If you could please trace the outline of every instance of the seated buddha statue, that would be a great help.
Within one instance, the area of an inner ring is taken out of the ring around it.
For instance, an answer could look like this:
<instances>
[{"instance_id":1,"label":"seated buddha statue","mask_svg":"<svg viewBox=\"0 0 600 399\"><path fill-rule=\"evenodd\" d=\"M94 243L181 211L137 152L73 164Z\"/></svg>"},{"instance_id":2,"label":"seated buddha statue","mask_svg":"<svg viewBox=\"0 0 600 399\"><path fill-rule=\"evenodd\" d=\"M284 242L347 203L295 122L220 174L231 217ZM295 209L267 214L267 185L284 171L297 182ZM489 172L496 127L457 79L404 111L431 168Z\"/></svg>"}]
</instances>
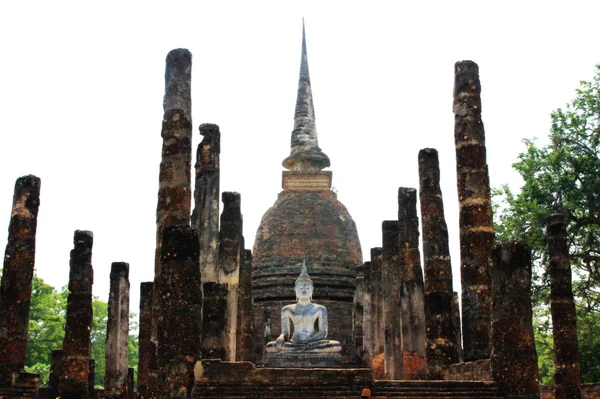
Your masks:
<instances>
[{"instance_id":1,"label":"seated buddha statue","mask_svg":"<svg viewBox=\"0 0 600 399\"><path fill-rule=\"evenodd\" d=\"M313 291L313 284L308 274L305 262L303 262L300 274L295 283L295 288L297 303L289 305L283 307L281 313L281 334L276 340L267 343L266 350L269 353L293 352L300 353L333 353L342 351L340 342L326 339L328 331L328 316L326 307L311 302ZM293 335L291 328L293 324Z\"/></svg>"}]
</instances>

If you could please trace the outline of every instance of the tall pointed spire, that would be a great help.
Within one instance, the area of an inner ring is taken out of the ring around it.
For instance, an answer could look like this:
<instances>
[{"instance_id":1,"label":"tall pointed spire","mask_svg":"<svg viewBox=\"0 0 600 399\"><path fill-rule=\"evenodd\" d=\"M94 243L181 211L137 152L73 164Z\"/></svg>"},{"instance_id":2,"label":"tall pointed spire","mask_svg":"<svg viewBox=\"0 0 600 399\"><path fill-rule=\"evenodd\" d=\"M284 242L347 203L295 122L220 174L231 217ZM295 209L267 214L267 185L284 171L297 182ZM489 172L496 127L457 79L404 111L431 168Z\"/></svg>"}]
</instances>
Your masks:
<instances>
[{"instance_id":1,"label":"tall pointed spire","mask_svg":"<svg viewBox=\"0 0 600 399\"><path fill-rule=\"evenodd\" d=\"M319 171L331 165L327 155L318 147L318 140L315 122L315 117L308 64L307 55L305 29L303 20L303 29L301 63L297 98L294 121L294 128L291 139L291 153L283 162L283 166L287 169L293 171Z\"/></svg>"}]
</instances>

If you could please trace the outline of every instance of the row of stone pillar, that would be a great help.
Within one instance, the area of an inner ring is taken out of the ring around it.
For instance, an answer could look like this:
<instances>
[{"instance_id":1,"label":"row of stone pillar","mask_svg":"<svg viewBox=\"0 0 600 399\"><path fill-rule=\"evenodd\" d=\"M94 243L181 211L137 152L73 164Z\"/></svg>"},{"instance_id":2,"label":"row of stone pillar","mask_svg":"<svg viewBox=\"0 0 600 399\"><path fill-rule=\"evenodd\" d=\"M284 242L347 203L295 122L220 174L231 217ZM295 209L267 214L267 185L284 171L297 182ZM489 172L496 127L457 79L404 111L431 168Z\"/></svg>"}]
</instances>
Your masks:
<instances>
[{"instance_id":1,"label":"row of stone pillar","mask_svg":"<svg viewBox=\"0 0 600 399\"><path fill-rule=\"evenodd\" d=\"M14 199L0 292L0 369L2 386L9 385L14 378L24 367L25 363L31 292L34 267L37 217L40 200L40 179L34 176L24 176L16 181ZM91 262L93 239L92 232L77 230L74 235L74 248L71 252L65 332L62 350L53 352L54 397L73 398L89 397L93 390L93 375L90 357L91 348L93 271ZM107 368L106 387L121 385L120 391L127 390L127 343L129 316L129 285L127 277L128 267L127 263L114 263L111 273L111 287L109 301L106 360ZM120 379L119 369L124 366L124 380Z\"/></svg>"},{"instance_id":2,"label":"row of stone pillar","mask_svg":"<svg viewBox=\"0 0 600 399\"><path fill-rule=\"evenodd\" d=\"M421 168L421 209L424 233L425 282L420 261L416 189L400 188L398 196L399 210L397 221L384 221L382 225L383 247L371 249L371 259L358 270L357 297L369 299L362 301L363 348L367 352L376 378L401 379L441 379L443 368L458 361L458 348L453 320L458 318L458 306L454 306L447 232L445 226L439 181L439 169L435 150L422 150L419 157Z\"/></svg>"},{"instance_id":3,"label":"row of stone pillar","mask_svg":"<svg viewBox=\"0 0 600 399\"><path fill-rule=\"evenodd\" d=\"M243 225L240 194L232 192L222 192L223 208L219 221L220 189L220 128L213 124L202 124L199 129L203 139L198 147L195 174L194 210L190 213L191 205L191 53L184 49L170 51L166 60L162 158L159 179L155 278L153 284L142 283L140 311L140 361L138 378L141 397L188 395L193 384L192 370L197 358L219 358L223 360L249 360L253 359L252 338L252 299L251 280L252 258L250 251L244 249Z\"/></svg>"},{"instance_id":4,"label":"row of stone pillar","mask_svg":"<svg viewBox=\"0 0 600 399\"><path fill-rule=\"evenodd\" d=\"M354 328L362 328L362 332L355 334L359 358L365 351L376 378L403 379L423 378L442 379L448 366L462 360L471 361L491 358L494 378L506 392L524 397L538 391L537 367L531 320L530 286L531 272L529 249L521 243L513 242L494 248L495 242L481 105L478 67L472 60L455 64L454 108L458 195L459 199L462 300L463 312L461 333L457 294L453 291L447 227L445 222L437 151L433 149L420 150L419 157L420 208L423 227L424 283L419 263L418 240L415 189L399 188L399 221L384 221L382 227L383 247L371 249L371 259L357 270ZM579 377L574 306L570 286L570 272L563 220L552 215L548 222L550 267L553 277L552 303L553 327L557 348L555 352L557 397L577 397ZM492 278L497 281L492 295Z\"/></svg>"}]
</instances>

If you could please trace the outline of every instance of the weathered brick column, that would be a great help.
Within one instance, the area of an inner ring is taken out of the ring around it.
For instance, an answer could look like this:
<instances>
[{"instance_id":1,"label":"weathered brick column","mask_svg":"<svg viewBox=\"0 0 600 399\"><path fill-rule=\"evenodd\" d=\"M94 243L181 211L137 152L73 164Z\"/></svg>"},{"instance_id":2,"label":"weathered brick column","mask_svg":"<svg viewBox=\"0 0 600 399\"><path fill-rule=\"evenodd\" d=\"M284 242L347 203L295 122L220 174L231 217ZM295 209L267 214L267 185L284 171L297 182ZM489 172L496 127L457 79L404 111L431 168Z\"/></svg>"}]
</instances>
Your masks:
<instances>
[{"instance_id":1,"label":"weathered brick column","mask_svg":"<svg viewBox=\"0 0 600 399\"><path fill-rule=\"evenodd\" d=\"M383 249L380 247L371 248L370 254L371 272L371 313L372 335L372 344L371 365L375 379L385 379L385 371L384 364L385 360L384 351L384 333L385 331L383 319L384 310L383 307L384 293L382 269L382 257Z\"/></svg>"},{"instance_id":2,"label":"weathered brick column","mask_svg":"<svg viewBox=\"0 0 600 399\"><path fill-rule=\"evenodd\" d=\"M417 213L416 189L400 187L398 193L399 256L404 256L404 260L399 260L401 274L402 290L401 295L402 309L403 348L404 380L421 380L426 378L427 367L425 358L426 352L425 347L426 335L425 322L423 273L420 262L419 237L419 223Z\"/></svg>"},{"instance_id":3,"label":"weathered brick column","mask_svg":"<svg viewBox=\"0 0 600 399\"><path fill-rule=\"evenodd\" d=\"M398 230L398 221L383 221L382 226L382 268L383 290L383 316L384 338L385 370L386 379L403 379L402 336L401 304L400 293L402 288L399 263Z\"/></svg>"},{"instance_id":4,"label":"weathered brick column","mask_svg":"<svg viewBox=\"0 0 600 399\"><path fill-rule=\"evenodd\" d=\"M356 288L353 305L353 324L352 328L353 338L353 360L358 363L362 362L364 350L364 330L364 298L366 290L364 279L364 265L359 265L356 269Z\"/></svg>"},{"instance_id":5,"label":"weathered brick column","mask_svg":"<svg viewBox=\"0 0 600 399\"><path fill-rule=\"evenodd\" d=\"M525 243L517 241L511 241L505 244L496 246L492 252L492 263L491 273L493 290L492 295L492 342L491 365L493 379L498 385L502 394L507 398L516 399L539 399L539 378L537 358L532 322L531 285L531 250Z\"/></svg>"},{"instance_id":6,"label":"weathered brick column","mask_svg":"<svg viewBox=\"0 0 600 399\"><path fill-rule=\"evenodd\" d=\"M62 373L62 350L52 350L51 355L51 361L49 378L47 386L46 395L46 399L53 399L58 398L60 394L59 391L60 380Z\"/></svg>"},{"instance_id":7,"label":"weathered brick column","mask_svg":"<svg viewBox=\"0 0 600 399\"><path fill-rule=\"evenodd\" d=\"M548 248L550 260L550 302L552 321L552 327L554 343L554 371L555 399L576 399L581 398L581 384L578 345L576 315L572 289L572 278L567 237L565 216L561 214L553 214L548 217L547 223Z\"/></svg>"},{"instance_id":8,"label":"weathered brick column","mask_svg":"<svg viewBox=\"0 0 600 399\"><path fill-rule=\"evenodd\" d=\"M154 282L153 317L152 339L157 347L157 329L156 322L160 311L161 301L157 298L158 292L156 286L161 278L161 254L162 234L165 227L190 224L191 202L192 195L191 188L191 160L192 128L191 105L191 86L192 54L186 49L176 49L169 52L166 58L165 79L165 92L163 100L163 107L164 111L161 134L163 140L159 173L159 184L156 219L157 228L156 233L155 268Z\"/></svg>"},{"instance_id":9,"label":"weathered brick column","mask_svg":"<svg viewBox=\"0 0 600 399\"><path fill-rule=\"evenodd\" d=\"M229 291L227 298L227 337L229 342L226 347L226 359L230 361L235 361L236 347L236 332L238 312L238 288L240 273L240 267L243 261L244 238L243 237L243 224L241 210L241 197L239 193L235 192L225 192L222 194L223 208L220 221L219 246L219 265L218 269L219 279L219 283L227 285Z\"/></svg>"},{"instance_id":10,"label":"weathered brick column","mask_svg":"<svg viewBox=\"0 0 600 399\"><path fill-rule=\"evenodd\" d=\"M201 351L203 359L216 359L227 360L226 353L229 342L227 326L228 324L227 298L229 292L227 284L210 282L203 284L202 330Z\"/></svg>"},{"instance_id":11,"label":"weathered brick column","mask_svg":"<svg viewBox=\"0 0 600 399\"><path fill-rule=\"evenodd\" d=\"M111 267L110 280L110 287L108 305L108 315L105 354L106 359L105 384L105 396L108 398L127 398L128 348L129 320L129 293L130 289L129 278L129 264L124 262L114 262Z\"/></svg>"},{"instance_id":12,"label":"weathered brick column","mask_svg":"<svg viewBox=\"0 0 600 399\"><path fill-rule=\"evenodd\" d=\"M198 236L196 230L188 226L171 226L164 229L161 250L161 277L156 288L161 302L161 306L157 321L158 331L158 346L159 388L160 392L157 396L163 398L185 397L189 395L193 386L193 368L200 353L200 333L202 296L200 284L199 249Z\"/></svg>"},{"instance_id":13,"label":"weathered brick column","mask_svg":"<svg viewBox=\"0 0 600 399\"><path fill-rule=\"evenodd\" d=\"M127 373L127 399L134 399L135 397L135 384L134 375L135 371L134 368L128 368Z\"/></svg>"},{"instance_id":14,"label":"weathered brick column","mask_svg":"<svg viewBox=\"0 0 600 399\"><path fill-rule=\"evenodd\" d=\"M245 249L243 253L243 262L240 271L240 275L238 289L238 306L239 312L237 324L236 360L241 361L254 361L253 330L253 309L252 286L252 254L251 250Z\"/></svg>"},{"instance_id":15,"label":"weathered brick column","mask_svg":"<svg viewBox=\"0 0 600 399\"><path fill-rule=\"evenodd\" d=\"M89 359L88 360L88 371L89 369L88 378L88 390L89 398L91 399L95 399L97 398L94 381L95 383L95 360L91 358Z\"/></svg>"},{"instance_id":16,"label":"weathered brick column","mask_svg":"<svg viewBox=\"0 0 600 399\"><path fill-rule=\"evenodd\" d=\"M364 296L363 319L363 360L367 366L371 367L372 345L372 302L371 277L371 261L366 261L363 265L363 276L365 291Z\"/></svg>"},{"instance_id":17,"label":"weathered brick column","mask_svg":"<svg viewBox=\"0 0 600 399\"><path fill-rule=\"evenodd\" d=\"M197 149L195 169L196 173L194 197L195 206L192 215L192 226L197 229L200 241L200 254L201 276L203 282L218 282L218 248L219 226L220 184L220 132L218 124L201 124L199 129L203 139Z\"/></svg>"},{"instance_id":18,"label":"weathered brick column","mask_svg":"<svg viewBox=\"0 0 600 399\"><path fill-rule=\"evenodd\" d=\"M156 351L156 344L151 340L152 334L152 312L153 282L142 282L140 285L140 302L139 325L139 338L138 342L139 348L138 377L138 392L140 399L145 399L153 397L156 387L157 368Z\"/></svg>"},{"instance_id":19,"label":"weathered brick column","mask_svg":"<svg viewBox=\"0 0 600 399\"><path fill-rule=\"evenodd\" d=\"M59 386L61 399L70 399L89 398L89 359L91 352L91 333L93 313L92 300L93 269L91 263L93 240L93 233L90 231L76 230L74 234L74 248L70 254L70 271L68 288L70 292L67 299L67 307L65 331L63 347L62 375Z\"/></svg>"},{"instance_id":20,"label":"weathered brick column","mask_svg":"<svg viewBox=\"0 0 600 399\"><path fill-rule=\"evenodd\" d=\"M32 282L34 269L37 221L40 199L41 180L37 176L28 175L17 179L15 185L11 215L0 290L0 384L11 379L11 373L21 371L25 364Z\"/></svg>"},{"instance_id":21,"label":"weathered brick column","mask_svg":"<svg viewBox=\"0 0 600 399\"><path fill-rule=\"evenodd\" d=\"M469 361L490 358L490 333L491 309L490 274L489 269L491 252L495 238L493 226L489 179L486 159L485 136L481 113L480 85L477 64L471 61L462 61L455 64L454 98L453 109L455 116L455 137L459 207L461 268L464 360Z\"/></svg>"},{"instance_id":22,"label":"weathered brick column","mask_svg":"<svg viewBox=\"0 0 600 399\"><path fill-rule=\"evenodd\" d=\"M459 301L459 296L458 292L454 291L453 293L452 310L452 322L458 357L458 362L463 362L462 336L461 329L461 321Z\"/></svg>"},{"instance_id":23,"label":"weathered brick column","mask_svg":"<svg viewBox=\"0 0 600 399\"><path fill-rule=\"evenodd\" d=\"M440 173L438 155L437 151L431 148L421 149L418 156L420 185L419 195L420 199L421 218L423 227L423 245L425 284L425 296L424 300L426 323L426 339L427 379L443 379L444 369L451 364L458 362L458 355L453 324L453 287L447 225L445 220L442 193L440 187Z\"/></svg>"},{"instance_id":24,"label":"weathered brick column","mask_svg":"<svg viewBox=\"0 0 600 399\"><path fill-rule=\"evenodd\" d=\"M191 78L192 54L186 49L176 49L169 52L166 59L165 82L165 93L163 101L164 112L161 135L163 139L162 154L159 176L159 186L157 210L157 234L155 275L160 276L161 235L164 227L178 225L186 225L190 224L191 200L191 153L192 131L191 104Z\"/></svg>"}]
</instances>

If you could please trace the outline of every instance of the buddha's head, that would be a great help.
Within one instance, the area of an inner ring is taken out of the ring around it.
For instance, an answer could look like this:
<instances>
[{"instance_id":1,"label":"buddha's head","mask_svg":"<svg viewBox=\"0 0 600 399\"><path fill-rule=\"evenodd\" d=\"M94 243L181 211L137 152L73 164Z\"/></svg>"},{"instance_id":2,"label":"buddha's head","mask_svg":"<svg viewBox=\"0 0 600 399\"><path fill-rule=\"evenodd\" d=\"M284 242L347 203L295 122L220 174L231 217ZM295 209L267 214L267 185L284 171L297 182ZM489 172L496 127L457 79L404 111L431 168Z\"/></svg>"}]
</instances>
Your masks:
<instances>
[{"instance_id":1,"label":"buddha's head","mask_svg":"<svg viewBox=\"0 0 600 399\"><path fill-rule=\"evenodd\" d=\"M313 283L309 276L307 272L307 268L304 260L303 262L301 272L299 276L296 280L295 285L296 299L307 299L312 300L313 288Z\"/></svg>"}]
</instances>

